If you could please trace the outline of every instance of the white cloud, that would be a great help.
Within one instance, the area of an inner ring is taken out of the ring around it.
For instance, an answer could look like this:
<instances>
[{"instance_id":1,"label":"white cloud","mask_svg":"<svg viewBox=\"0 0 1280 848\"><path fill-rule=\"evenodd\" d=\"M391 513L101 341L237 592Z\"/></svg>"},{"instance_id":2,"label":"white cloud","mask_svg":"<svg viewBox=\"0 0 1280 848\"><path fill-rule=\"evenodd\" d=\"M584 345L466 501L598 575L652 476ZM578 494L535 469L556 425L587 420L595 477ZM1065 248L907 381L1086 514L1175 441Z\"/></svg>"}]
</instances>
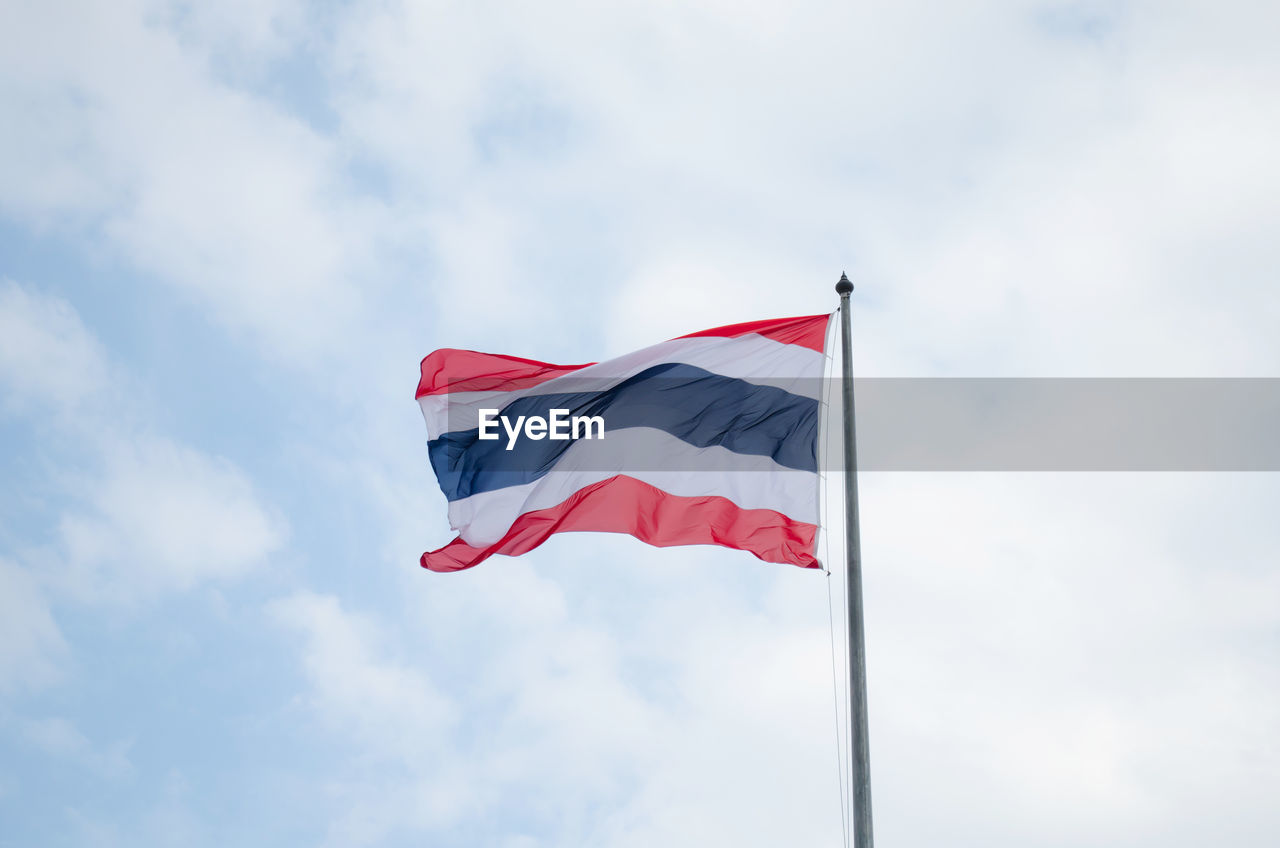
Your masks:
<instances>
[{"instance_id":1,"label":"white cloud","mask_svg":"<svg viewBox=\"0 0 1280 848\"><path fill-rule=\"evenodd\" d=\"M41 411L21 410L43 425L45 410L52 410L58 426L36 431L51 447L66 439L92 456L95 471L58 472L64 500L57 523L57 543L29 552L44 582L84 600L129 599L188 589L204 581L234 578L261 563L284 542L284 521L261 504L249 478L233 464L150 432L138 419L141 410L128 400L131 380L119 372L67 302L7 283L0 290L0 329L8 330L0 347L0 376L12 397L38 400Z\"/></svg>"},{"instance_id":2,"label":"white cloud","mask_svg":"<svg viewBox=\"0 0 1280 848\"><path fill-rule=\"evenodd\" d=\"M230 52L240 61L263 55L270 57L285 51L302 26L304 15L299 0L229 0L216 4L199 3L188 0L155 0L151 4L155 17L164 16L186 43L194 43L215 52Z\"/></svg>"},{"instance_id":3,"label":"white cloud","mask_svg":"<svg viewBox=\"0 0 1280 848\"><path fill-rule=\"evenodd\" d=\"M377 205L349 192L343 153L297 118L280 113L270 103L218 82L205 59L183 51L177 35L163 26L163 14L148 20L143 7L114 6L109 10L88 2L73 10L8 6L1 28L6 61L0 65L0 102L37 120L14 125L0 148L0 210L19 220L64 232L82 231L104 240L139 270L180 291L232 328L248 331L267 350L297 363L321 350L337 329L361 314L363 289L372 288L366 253L396 226ZM260 21L200 13L178 16L187 27L221 42L220 28L250 49L274 31L275 11L265 11Z\"/></svg>"},{"instance_id":4,"label":"white cloud","mask_svg":"<svg viewBox=\"0 0 1280 848\"><path fill-rule=\"evenodd\" d=\"M245 474L226 460L215 459L164 439L141 438L111 446L102 476L82 481L85 508L68 510L61 519L59 531L67 568L63 588L85 597L127 596L188 589L206 581L236 578L260 564L283 543L283 521L265 510Z\"/></svg>"},{"instance_id":5,"label":"white cloud","mask_svg":"<svg viewBox=\"0 0 1280 848\"><path fill-rule=\"evenodd\" d=\"M830 648L825 623L823 575L784 571L773 576L761 608L744 610L740 605L719 603L714 587L705 587L693 598L703 611L694 618L671 615L673 638L658 648L676 676L671 682L679 700L659 705L660 729L647 740L650 745L634 790L601 819L596 844L620 847L658 844L685 846L722 842L745 845L834 844L839 838Z\"/></svg>"},{"instance_id":6,"label":"white cloud","mask_svg":"<svg viewBox=\"0 0 1280 848\"><path fill-rule=\"evenodd\" d=\"M1245 476L1117 475L965 475L871 475L864 488L863 517L873 732L881 817L905 839L928 840L932 821L985 842L1018 843L1034 837L1046 820L1080 812L1058 829L1054 844L1077 844L1102 831L1124 834L1125 844L1197 844L1197 832L1174 833L1193 798L1216 800L1198 810L1195 821L1241 835L1275 818L1261 806L1228 800L1253 797L1259 777L1276 766L1274 732L1257 718L1280 704L1280 680L1266 671L1276 650L1258 637L1269 627L1251 599L1275 596L1276 577L1258 567L1275 534L1255 529L1250 506L1275 500L1274 482ZM1227 569L1212 539L1250 539L1252 550L1239 550ZM1009 814L993 818L984 799L1009 799ZM923 803L932 813L920 822L914 812Z\"/></svg>"},{"instance_id":7,"label":"white cloud","mask_svg":"<svg viewBox=\"0 0 1280 848\"><path fill-rule=\"evenodd\" d=\"M368 618L343 610L337 598L301 592L270 605L271 616L303 637L302 663L314 691L312 704L323 721L355 738L382 758L402 759L411 762L437 754L447 745L448 735L456 719L454 706L444 698L418 669L387 656L386 638Z\"/></svg>"},{"instance_id":8,"label":"white cloud","mask_svg":"<svg viewBox=\"0 0 1280 848\"><path fill-rule=\"evenodd\" d=\"M332 799L322 818L328 831L327 846L379 844L389 833L444 826L476 809L476 794L485 791L468 762L457 760L452 735L458 727L458 706L438 690L419 664L390 644L388 635L368 617L345 610L336 597L300 592L269 604L268 612L277 623L302 637L300 659L311 690L301 703L322 728L325 738L345 741L356 757L352 766L322 779Z\"/></svg>"},{"instance_id":9,"label":"white cloud","mask_svg":"<svg viewBox=\"0 0 1280 848\"><path fill-rule=\"evenodd\" d=\"M23 688L37 688L54 681L59 676L58 663L67 647L37 581L24 569L0 556L0 694Z\"/></svg>"},{"instance_id":10,"label":"white cloud","mask_svg":"<svg viewBox=\"0 0 1280 848\"><path fill-rule=\"evenodd\" d=\"M126 752L130 746L127 742L116 743L105 750L97 749L70 720L59 717L38 718L19 721L18 732L24 742L37 748L47 755L79 764L90 771L97 777L109 779L118 779L130 776L134 770Z\"/></svg>"},{"instance_id":11,"label":"white cloud","mask_svg":"<svg viewBox=\"0 0 1280 848\"><path fill-rule=\"evenodd\" d=\"M103 349L86 329L74 309L64 301L29 292L10 280L0 280L0 379L6 387L5 401L10 404L26 401L61 410L75 410L91 399L110 392L112 379Z\"/></svg>"},{"instance_id":12,"label":"white cloud","mask_svg":"<svg viewBox=\"0 0 1280 848\"><path fill-rule=\"evenodd\" d=\"M423 235L434 243L433 290L454 327L475 327L474 343L516 332L548 346L526 327L609 319L604 336L618 347L755 314L823 311L834 307L831 283L846 264L857 282L871 369L878 373L1256 373L1275 347L1269 331L1280 305L1262 282L1275 259L1272 241L1255 223L1273 217L1278 172L1265 153L1280 142L1280 121L1260 104L1280 76L1275 58L1258 49L1256 14L1213 14L1195 3L1105 7L992 1L961 9L920 3L875 4L836 10L826 3L801 4L781 13L750 4L726 16L722 4L625 4L590 10L542 5L535 10L393 6L352 9L335 30L334 104L344 142L383 163L419 196L405 207L428 211ZM544 239L586 255L603 238L614 261L578 264L594 285L530 267ZM518 108L540 117L511 151L487 156L485 138L497 103L514 115Z\"/></svg>"}]
</instances>

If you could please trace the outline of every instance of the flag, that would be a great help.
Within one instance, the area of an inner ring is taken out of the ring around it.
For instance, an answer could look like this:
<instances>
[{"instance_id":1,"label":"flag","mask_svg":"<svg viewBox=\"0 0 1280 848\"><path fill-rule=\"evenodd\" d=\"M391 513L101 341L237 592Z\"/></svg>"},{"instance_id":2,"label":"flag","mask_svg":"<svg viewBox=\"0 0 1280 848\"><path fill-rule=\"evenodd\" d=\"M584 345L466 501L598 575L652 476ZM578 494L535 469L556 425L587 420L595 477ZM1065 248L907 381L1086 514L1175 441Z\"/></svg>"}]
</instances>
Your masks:
<instances>
[{"instance_id":1,"label":"flag","mask_svg":"<svg viewBox=\"0 0 1280 848\"><path fill-rule=\"evenodd\" d=\"M422 360L417 395L428 429L428 455L448 505L449 523L459 536L446 546L422 555L421 565L436 572L470 568L494 554L520 555L561 531L623 532L654 546L713 544L747 551L768 562L819 568L815 549L819 519L818 445L828 314L736 324L689 334L601 363L565 365L457 349L439 349Z\"/></svg>"}]
</instances>

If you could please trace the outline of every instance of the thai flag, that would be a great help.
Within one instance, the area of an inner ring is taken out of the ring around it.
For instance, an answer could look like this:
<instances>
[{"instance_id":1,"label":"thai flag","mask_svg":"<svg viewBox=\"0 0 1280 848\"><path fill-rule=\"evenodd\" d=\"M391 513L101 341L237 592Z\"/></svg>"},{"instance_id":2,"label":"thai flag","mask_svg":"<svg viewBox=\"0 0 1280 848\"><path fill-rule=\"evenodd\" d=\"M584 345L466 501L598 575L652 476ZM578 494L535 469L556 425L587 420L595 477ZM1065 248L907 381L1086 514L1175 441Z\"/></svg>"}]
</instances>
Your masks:
<instances>
[{"instance_id":1,"label":"thai flag","mask_svg":"<svg viewBox=\"0 0 1280 848\"><path fill-rule=\"evenodd\" d=\"M818 450L828 314L739 324L693 333L609 361L584 365L559 365L507 356L452 349L435 350L422 361L417 396L428 428L430 460L448 503L449 524L460 535L445 547L421 555L421 565L436 572L468 569L494 554L518 555L537 547L553 533L572 531L624 532L654 546L713 544L746 550L764 561L819 568L815 547L819 522Z\"/></svg>"}]
</instances>

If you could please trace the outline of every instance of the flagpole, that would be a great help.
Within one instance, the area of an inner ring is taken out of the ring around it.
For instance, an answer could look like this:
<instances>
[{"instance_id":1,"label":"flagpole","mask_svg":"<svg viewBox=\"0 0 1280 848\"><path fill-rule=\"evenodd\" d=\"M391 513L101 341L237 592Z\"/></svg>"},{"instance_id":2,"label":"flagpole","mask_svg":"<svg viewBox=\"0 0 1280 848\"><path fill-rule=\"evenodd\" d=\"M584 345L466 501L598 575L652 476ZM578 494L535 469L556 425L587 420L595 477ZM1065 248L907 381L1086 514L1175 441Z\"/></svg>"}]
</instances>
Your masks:
<instances>
[{"instance_id":1,"label":"flagpole","mask_svg":"<svg viewBox=\"0 0 1280 848\"><path fill-rule=\"evenodd\" d=\"M854 848L873 848L867 701L857 476L857 468L849 297L854 287L843 272L835 288L840 297L841 329L843 437L845 483L848 628L850 675L850 732L853 805Z\"/></svg>"}]
</instances>

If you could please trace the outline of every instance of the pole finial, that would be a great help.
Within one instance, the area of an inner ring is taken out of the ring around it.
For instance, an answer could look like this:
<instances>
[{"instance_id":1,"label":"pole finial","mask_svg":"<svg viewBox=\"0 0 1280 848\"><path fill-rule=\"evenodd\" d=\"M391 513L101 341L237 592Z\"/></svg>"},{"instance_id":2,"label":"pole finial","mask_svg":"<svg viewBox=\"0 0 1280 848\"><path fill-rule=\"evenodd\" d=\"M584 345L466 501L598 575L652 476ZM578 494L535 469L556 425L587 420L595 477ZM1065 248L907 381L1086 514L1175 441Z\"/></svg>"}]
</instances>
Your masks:
<instances>
[{"instance_id":1,"label":"pole finial","mask_svg":"<svg viewBox=\"0 0 1280 848\"><path fill-rule=\"evenodd\" d=\"M835 287L836 292L842 297L851 293L855 287L853 285L846 275L843 271L841 277Z\"/></svg>"}]
</instances>

